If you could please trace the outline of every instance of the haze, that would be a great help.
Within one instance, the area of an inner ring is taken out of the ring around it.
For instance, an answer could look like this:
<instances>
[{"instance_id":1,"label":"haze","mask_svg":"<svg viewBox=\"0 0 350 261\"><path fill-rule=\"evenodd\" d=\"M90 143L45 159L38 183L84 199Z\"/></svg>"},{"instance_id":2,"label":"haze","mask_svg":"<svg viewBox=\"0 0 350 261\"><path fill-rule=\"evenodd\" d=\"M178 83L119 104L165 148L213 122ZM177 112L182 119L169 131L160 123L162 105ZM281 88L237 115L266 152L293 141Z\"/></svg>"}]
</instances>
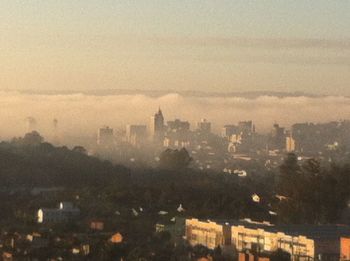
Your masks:
<instances>
[{"instance_id":1,"label":"haze","mask_svg":"<svg viewBox=\"0 0 350 261\"><path fill-rule=\"evenodd\" d=\"M262 133L270 131L273 124L277 122L286 127L298 122L325 122L335 120L350 119L350 98L342 97L308 97L302 96L281 98L270 96L262 96L251 99L240 97L184 97L178 94L170 94L158 97L152 97L144 95L112 95L98 96L82 94L56 95L23 94L16 92L1 92L0 97L0 118L3 119L0 134L1 138L9 139L15 136L21 136L27 132L27 117L33 117L37 123L37 130L49 140L53 135L53 120L57 118L58 122L59 135L65 144L64 137L75 137L76 142L78 137L96 135L97 129L102 126L107 125L121 131L125 130L125 124L150 124L150 117L158 110L159 105L162 109L166 120L173 120L177 118L190 121L192 128L196 128L194 124L202 118L206 118L212 122L214 132L218 133L224 124L236 123L241 120L253 120L256 125L258 132Z\"/></svg>"}]
</instances>

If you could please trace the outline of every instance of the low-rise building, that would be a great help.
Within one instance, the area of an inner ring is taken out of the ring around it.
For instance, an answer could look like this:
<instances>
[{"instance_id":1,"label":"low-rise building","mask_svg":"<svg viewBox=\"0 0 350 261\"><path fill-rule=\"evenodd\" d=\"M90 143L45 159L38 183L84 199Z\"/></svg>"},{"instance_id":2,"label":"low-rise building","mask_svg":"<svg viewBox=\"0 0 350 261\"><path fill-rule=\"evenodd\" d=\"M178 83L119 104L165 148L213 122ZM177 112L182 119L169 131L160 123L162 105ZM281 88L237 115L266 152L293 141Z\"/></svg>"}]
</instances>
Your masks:
<instances>
[{"instance_id":1,"label":"low-rise building","mask_svg":"<svg viewBox=\"0 0 350 261\"><path fill-rule=\"evenodd\" d=\"M350 247L349 242L345 239L350 237L350 227L345 225L286 225L282 226L278 226L277 230L283 231L287 234L294 235L304 235L314 241L315 255L315 259L318 260L335 261L342 260L341 258L342 253L346 255L346 252L350 252Z\"/></svg>"},{"instance_id":2,"label":"low-rise building","mask_svg":"<svg viewBox=\"0 0 350 261\"><path fill-rule=\"evenodd\" d=\"M93 230L98 231L102 231L104 228L104 222L96 220L92 221L90 223L90 229Z\"/></svg>"},{"instance_id":3,"label":"low-rise building","mask_svg":"<svg viewBox=\"0 0 350 261\"><path fill-rule=\"evenodd\" d=\"M72 203L68 202L61 202L59 206L59 208L42 208L38 210L37 215L37 222L40 223L57 223L66 222L75 219L80 214L80 210L78 208L74 207Z\"/></svg>"},{"instance_id":4,"label":"low-rise building","mask_svg":"<svg viewBox=\"0 0 350 261\"><path fill-rule=\"evenodd\" d=\"M203 245L210 249L213 249L219 246L223 249L228 249L231 247L239 252L253 251L259 253L270 253L276 251L277 249L281 249L289 253L293 260L313 260L315 252L314 241L306 236L300 235L288 234L278 230L275 226L264 223L260 223L256 222L252 223L244 221L216 222L208 220L207 221L203 221L196 219L186 219L186 238L191 245Z\"/></svg>"},{"instance_id":5,"label":"low-rise building","mask_svg":"<svg viewBox=\"0 0 350 261\"><path fill-rule=\"evenodd\" d=\"M110 239L110 242L114 244L118 244L123 242L123 237L121 233L117 232L118 233L113 234Z\"/></svg>"},{"instance_id":6,"label":"low-rise building","mask_svg":"<svg viewBox=\"0 0 350 261\"><path fill-rule=\"evenodd\" d=\"M231 245L231 228L229 224L223 224L215 222L209 220L203 221L196 219L187 219L185 223L186 225L186 232L185 236L188 242L192 245L201 245L205 246L210 249L214 249L218 246L222 247Z\"/></svg>"},{"instance_id":7,"label":"low-rise building","mask_svg":"<svg viewBox=\"0 0 350 261\"><path fill-rule=\"evenodd\" d=\"M350 238L341 237L340 240L340 260L343 261L350 260Z\"/></svg>"}]
</instances>

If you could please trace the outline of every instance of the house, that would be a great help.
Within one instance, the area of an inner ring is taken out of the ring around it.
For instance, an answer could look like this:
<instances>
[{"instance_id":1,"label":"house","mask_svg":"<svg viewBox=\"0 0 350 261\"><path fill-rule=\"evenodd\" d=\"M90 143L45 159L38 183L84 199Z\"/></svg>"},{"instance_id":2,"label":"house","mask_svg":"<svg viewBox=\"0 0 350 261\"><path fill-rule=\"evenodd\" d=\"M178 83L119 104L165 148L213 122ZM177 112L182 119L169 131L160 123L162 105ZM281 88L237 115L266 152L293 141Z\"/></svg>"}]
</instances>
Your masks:
<instances>
[{"instance_id":1,"label":"house","mask_svg":"<svg viewBox=\"0 0 350 261\"><path fill-rule=\"evenodd\" d=\"M93 230L98 231L102 231L104 228L104 222L100 221L91 221L90 224L90 229Z\"/></svg>"},{"instance_id":2,"label":"house","mask_svg":"<svg viewBox=\"0 0 350 261\"><path fill-rule=\"evenodd\" d=\"M45 238L44 237L43 239L39 233L33 233L28 235L27 234L26 240L30 242L30 246L35 249L48 247L49 244L49 240Z\"/></svg>"},{"instance_id":3,"label":"house","mask_svg":"<svg viewBox=\"0 0 350 261\"><path fill-rule=\"evenodd\" d=\"M116 233L112 235L110 239L110 242L116 244L121 243L123 241L123 237L120 233Z\"/></svg>"},{"instance_id":4,"label":"house","mask_svg":"<svg viewBox=\"0 0 350 261\"><path fill-rule=\"evenodd\" d=\"M4 252L2 255L2 260L5 261L10 261L14 260L13 257L12 253L8 252Z\"/></svg>"}]
</instances>

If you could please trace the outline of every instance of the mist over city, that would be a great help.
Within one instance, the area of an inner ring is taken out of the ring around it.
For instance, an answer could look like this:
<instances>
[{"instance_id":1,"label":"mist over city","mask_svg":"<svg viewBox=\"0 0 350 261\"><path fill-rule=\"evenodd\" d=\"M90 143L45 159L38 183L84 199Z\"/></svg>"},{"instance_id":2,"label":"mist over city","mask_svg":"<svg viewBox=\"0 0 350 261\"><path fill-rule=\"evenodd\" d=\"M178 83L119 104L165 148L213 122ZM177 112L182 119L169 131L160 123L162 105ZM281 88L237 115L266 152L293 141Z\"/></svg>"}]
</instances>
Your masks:
<instances>
[{"instance_id":1,"label":"mist over city","mask_svg":"<svg viewBox=\"0 0 350 261\"><path fill-rule=\"evenodd\" d=\"M156 97L144 94L120 95L94 95L81 93L63 94L27 94L19 92L0 92L0 98L1 106L0 115L5 121L0 131L0 136L6 139L10 139L16 136L21 136L28 131L28 118L33 118L35 122L35 128L49 140L55 135L53 122L54 118L58 121L57 128L62 144L66 143L65 136L70 138L69 142L72 143L72 138L82 136L88 137L96 135L98 128L105 126L109 126L121 131L125 130L126 124L140 124L149 125L150 118L160 105L167 120L179 119L189 121L194 129L199 120L203 118L211 120L214 133L219 133L224 125L246 120L251 120L255 123L257 131L264 133L268 133L275 122L287 127L295 123L302 123L306 122L321 123L329 121L338 121L350 118L350 98L342 96L322 96L316 97L304 95L293 96L287 93L282 97L278 97L273 94L255 97L213 96L208 95L199 97L193 96L185 96L176 93L162 94Z\"/></svg>"}]
</instances>

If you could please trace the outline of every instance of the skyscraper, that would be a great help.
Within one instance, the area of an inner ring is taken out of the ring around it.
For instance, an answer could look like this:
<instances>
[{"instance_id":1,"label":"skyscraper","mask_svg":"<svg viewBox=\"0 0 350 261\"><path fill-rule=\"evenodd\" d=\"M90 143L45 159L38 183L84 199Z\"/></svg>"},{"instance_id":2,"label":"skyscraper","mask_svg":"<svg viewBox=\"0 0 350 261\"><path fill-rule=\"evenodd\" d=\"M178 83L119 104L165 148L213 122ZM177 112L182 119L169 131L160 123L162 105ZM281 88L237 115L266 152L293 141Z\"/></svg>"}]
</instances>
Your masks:
<instances>
[{"instance_id":1,"label":"skyscraper","mask_svg":"<svg viewBox=\"0 0 350 261\"><path fill-rule=\"evenodd\" d=\"M114 144L114 134L113 129L107 126L106 126L104 127L103 127L98 130L97 143L99 146L106 147L112 147Z\"/></svg>"},{"instance_id":2,"label":"skyscraper","mask_svg":"<svg viewBox=\"0 0 350 261\"><path fill-rule=\"evenodd\" d=\"M151 139L155 142L162 142L162 141L164 137L165 128L164 123L164 118L161 109L159 108L158 112L153 116L151 118L150 131Z\"/></svg>"},{"instance_id":3,"label":"skyscraper","mask_svg":"<svg viewBox=\"0 0 350 261\"><path fill-rule=\"evenodd\" d=\"M205 119L201 119L201 121L197 123L197 127L200 132L205 133L210 133L211 131L211 123L209 122Z\"/></svg>"},{"instance_id":4,"label":"skyscraper","mask_svg":"<svg viewBox=\"0 0 350 261\"><path fill-rule=\"evenodd\" d=\"M144 125L127 125L126 128L126 138L127 142L128 142L134 146L139 146L145 143L145 140L147 136L147 127Z\"/></svg>"}]
</instances>

